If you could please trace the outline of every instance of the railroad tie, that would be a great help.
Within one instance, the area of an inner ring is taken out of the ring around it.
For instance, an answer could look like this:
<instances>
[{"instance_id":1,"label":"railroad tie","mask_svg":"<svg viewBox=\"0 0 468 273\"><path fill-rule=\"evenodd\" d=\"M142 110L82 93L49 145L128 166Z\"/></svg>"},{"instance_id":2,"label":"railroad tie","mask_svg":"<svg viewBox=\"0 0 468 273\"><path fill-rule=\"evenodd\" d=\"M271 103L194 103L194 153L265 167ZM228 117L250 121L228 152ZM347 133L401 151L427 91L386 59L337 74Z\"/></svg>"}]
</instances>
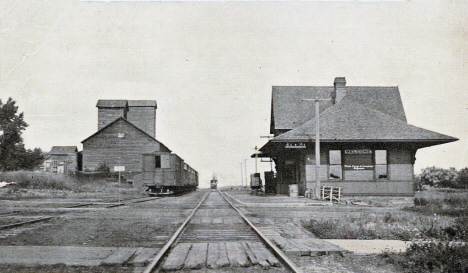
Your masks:
<instances>
[{"instance_id":1,"label":"railroad tie","mask_svg":"<svg viewBox=\"0 0 468 273\"><path fill-rule=\"evenodd\" d=\"M246 253L244 249L240 243L238 242L226 242L226 247L229 259L231 266L236 267L248 267L250 264Z\"/></svg>"},{"instance_id":2,"label":"railroad tie","mask_svg":"<svg viewBox=\"0 0 468 273\"><path fill-rule=\"evenodd\" d=\"M219 257L219 243L209 243L208 245L207 264L207 268L215 269L218 268L217 261Z\"/></svg>"},{"instance_id":3,"label":"railroad tie","mask_svg":"<svg viewBox=\"0 0 468 273\"><path fill-rule=\"evenodd\" d=\"M121 248L123 249L118 249L115 251L101 262L101 265L106 266L118 265L122 265L128 262L129 260L133 255L137 249L133 248Z\"/></svg>"},{"instance_id":4,"label":"railroad tie","mask_svg":"<svg viewBox=\"0 0 468 273\"><path fill-rule=\"evenodd\" d=\"M207 243L194 243L196 244L192 244L192 246L188 254L183 267L185 269L200 269L204 267L207 259L207 255L208 245Z\"/></svg>"},{"instance_id":5,"label":"railroad tie","mask_svg":"<svg viewBox=\"0 0 468 273\"><path fill-rule=\"evenodd\" d=\"M272 266L277 267L281 267L281 263L278 260L262 243L258 242L248 242L250 249L255 250L254 252L260 264L263 268L264 262L262 265L262 260L266 261ZM259 257L260 255L261 259Z\"/></svg>"},{"instance_id":6,"label":"railroad tie","mask_svg":"<svg viewBox=\"0 0 468 273\"><path fill-rule=\"evenodd\" d=\"M128 263L136 267L140 267L145 266L151 262L152 258L154 258L157 253L159 249L155 248L139 248L135 253L135 257Z\"/></svg>"},{"instance_id":7,"label":"railroad tie","mask_svg":"<svg viewBox=\"0 0 468 273\"><path fill-rule=\"evenodd\" d=\"M259 262L254 252L252 251L247 243L248 242L241 242L242 245L245 250L246 253L252 265L258 265L259 263Z\"/></svg>"},{"instance_id":8,"label":"railroad tie","mask_svg":"<svg viewBox=\"0 0 468 273\"><path fill-rule=\"evenodd\" d=\"M182 269L187 256L192 246L192 244L188 243L180 243L173 249L168 257L162 266L162 269L166 271L176 271Z\"/></svg>"},{"instance_id":9,"label":"railroad tie","mask_svg":"<svg viewBox=\"0 0 468 273\"><path fill-rule=\"evenodd\" d=\"M226 245L224 242L220 242L219 244L218 242L218 258L216 262L215 263L215 267L218 268L224 267L228 267L230 264L226 247Z\"/></svg>"}]
</instances>

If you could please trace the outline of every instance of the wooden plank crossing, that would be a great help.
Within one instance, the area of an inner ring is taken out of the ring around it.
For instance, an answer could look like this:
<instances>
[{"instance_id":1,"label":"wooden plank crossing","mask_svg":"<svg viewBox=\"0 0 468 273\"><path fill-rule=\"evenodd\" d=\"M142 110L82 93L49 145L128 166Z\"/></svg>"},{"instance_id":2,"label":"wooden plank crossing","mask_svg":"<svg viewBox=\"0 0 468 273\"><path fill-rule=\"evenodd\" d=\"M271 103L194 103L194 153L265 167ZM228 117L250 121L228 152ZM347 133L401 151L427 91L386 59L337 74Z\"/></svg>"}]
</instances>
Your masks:
<instances>
[{"instance_id":1,"label":"wooden plank crossing","mask_svg":"<svg viewBox=\"0 0 468 273\"><path fill-rule=\"evenodd\" d=\"M262 243L249 241L238 241L236 242L193 243L180 243L172 250L162 266L162 271L175 271L183 269L200 269L207 268L214 269L224 267L249 267L259 265L265 269L272 266L277 267L281 267L280 263Z\"/></svg>"},{"instance_id":2,"label":"wooden plank crossing","mask_svg":"<svg viewBox=\"0 0 468 273\"><path fill-rule=\"evenodd\" d=\"M320 239L314 238L292 239L288 239L281 236L274 236L269 238L281 249L288 255L301 256L314 256L324 254L338 253L342 253L349 252L344 249L338 246L332 244Z\"/></svg>"},{"instance_id":3,"label":"wooden plank crossing","mask_svg":"<svg viewBox=\"0 0 468 273\"><path fill-rule=\"evenodd\" d=\"M197 244L192 244L192 248L190 250L184 263L184 269L200 269L204 267L206 263L207 258L207 254L208 244L206 243L199 243Z\"/></svg>"},{"instance_id":4,"label":"wooden plank crossing","mask_svg":"<svg viewBox=\"0 0 468 273\"><path fill-rule=\"evenodd\" d=\"M171 252L171 253L163 264L162 269L166 271L176 271L182 269L184 265L185 260L192 246L192 244L185 243L181 243L176 246Z\"/></svg>"}]
</instances>

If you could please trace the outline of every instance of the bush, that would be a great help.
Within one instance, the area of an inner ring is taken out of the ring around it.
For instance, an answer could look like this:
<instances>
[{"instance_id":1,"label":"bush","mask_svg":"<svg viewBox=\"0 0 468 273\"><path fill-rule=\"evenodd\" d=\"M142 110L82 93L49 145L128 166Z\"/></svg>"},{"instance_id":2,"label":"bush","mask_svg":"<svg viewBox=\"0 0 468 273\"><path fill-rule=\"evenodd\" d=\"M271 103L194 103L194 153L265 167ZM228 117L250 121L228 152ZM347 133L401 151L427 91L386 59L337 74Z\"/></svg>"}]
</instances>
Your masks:
<instances>
[{"instance_id":1,"label":"bush","mask_svg":"<svg viewBox=\"0 0 468 273\"><path fill-rule=\"evenodd\" d=\"M458 176L457 184L459 188L461 188L468 189L468 168L464 168L459 171Z\"/></svg>"},{"instance_id":2,"label":"bush","mask_svg":"<svg viewBox=\"0 0 468 273\"><path fill-rule=\"evenodd\" d=\"M104 162L102 163L97 167L96 172L104 172L109 173L110 171L110 167Z\"/></svg>"},{"instance_id":3,"label":"bush","mask_svg":"<svg viewBox=\"0 0 468 273\"><path fill-rule=\"evenodd\" d=\"M468 272L468 245L461 245L453 242L433 241L414 241L410 246L405 253L393 255L383 254L387 258L389 262L399 265L406 271L412 272L457 273Z\"/></svg>"},{"instance_id":4,"label":"bush","mask_svg":"<svg viewBox=\"0 0 468 273\"><path fill-rule=\"evenodd\" d=\"M445 187L457 187L458 172L452 167L448 169L439 168L432 166L434 167L429 167L422 170L421 174L417 177L416 181L419 180L421 185L425 185L430 186L442 188Z\"/></svg>"}]
</instances>

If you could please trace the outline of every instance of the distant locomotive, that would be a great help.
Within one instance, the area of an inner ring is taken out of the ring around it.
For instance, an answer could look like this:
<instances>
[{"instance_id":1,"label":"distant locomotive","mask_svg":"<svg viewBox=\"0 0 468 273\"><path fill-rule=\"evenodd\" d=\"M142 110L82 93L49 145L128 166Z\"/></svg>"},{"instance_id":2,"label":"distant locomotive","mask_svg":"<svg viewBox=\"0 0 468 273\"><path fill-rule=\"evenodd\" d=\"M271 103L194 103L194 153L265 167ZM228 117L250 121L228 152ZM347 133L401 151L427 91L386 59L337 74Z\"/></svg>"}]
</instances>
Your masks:
<instances>
[{"instance_id":1,"label":"distant locomotive","mask_svg":"<svg viewBox=\"0 0 468 273\"><path fill-rule=\"evenodd\" d=\"M196 190L198 183L198 172L188 165L178 155L171 153L154 152L154 153L143 154L143 170L142 177L143 185L147 187L146 192L150 195L168 195L188 191Z\"/></svg>"},{"instance_id":2,"label":"distant locomotive","mask_svg":"<svg viewBox=\"0 0 468 273\"><path fill-rule=\"evenodd\" d=\"M217 180L216 176L213 176L213 178L210 182L210 188L213 189L217 189L218 180Z\"/></svg>"}]
</instances>

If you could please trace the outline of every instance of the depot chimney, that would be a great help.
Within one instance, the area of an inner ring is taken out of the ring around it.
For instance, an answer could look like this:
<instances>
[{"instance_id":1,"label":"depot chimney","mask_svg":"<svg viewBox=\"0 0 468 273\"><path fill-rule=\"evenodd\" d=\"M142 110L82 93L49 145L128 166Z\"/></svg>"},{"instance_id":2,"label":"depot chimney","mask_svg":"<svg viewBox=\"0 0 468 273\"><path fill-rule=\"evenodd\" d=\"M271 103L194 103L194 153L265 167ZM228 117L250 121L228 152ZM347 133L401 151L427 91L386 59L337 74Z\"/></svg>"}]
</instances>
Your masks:
<instances>
[{"instance_id":1,"label":"depot chimney","mask_svg":"<svg viewBox=\"0 0 468 273\"><path fill-rule=\"evenodd\" d=\"M338 102L344 97L346 96L346 82L345 77L336 77L334 81L334 90L333 90L331 95L333 103L334 104Z\"/></svg>"}]
</instances>

